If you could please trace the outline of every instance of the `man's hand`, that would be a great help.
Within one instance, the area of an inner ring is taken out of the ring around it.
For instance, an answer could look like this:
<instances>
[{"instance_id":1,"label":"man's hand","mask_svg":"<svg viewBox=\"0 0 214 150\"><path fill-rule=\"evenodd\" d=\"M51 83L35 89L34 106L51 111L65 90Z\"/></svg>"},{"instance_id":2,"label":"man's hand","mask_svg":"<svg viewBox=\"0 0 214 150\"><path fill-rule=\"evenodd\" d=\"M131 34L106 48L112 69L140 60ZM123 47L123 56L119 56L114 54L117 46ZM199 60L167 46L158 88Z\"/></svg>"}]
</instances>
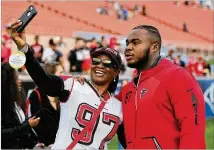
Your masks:
<instances>
[{"instance_id":1,"label":"man's hand","mask_svg":"<svg viewBox=\"0 0 214 150\"><path fill-rule=\"evenodd\" d=\"M79 82L79 83L83 85L85 80L85 78L82 74L82 76L76 76L73 78Z\"/></svg>"},{"instance_id":2,"label":"man's hand","mask_svg":"<svg viewBox=\"0 0 214 150\"><path fill-rule=\"evenodd\" d=\"M22 22L19 20L15 21L17 22L12 23L10 28L11 30L11 36L13 40L17 46L18 49L21 49L25 47L26 43L26 38L24 29L21 33L18 33L16 29L22 25Z\"/></svg>"}]
</instances>

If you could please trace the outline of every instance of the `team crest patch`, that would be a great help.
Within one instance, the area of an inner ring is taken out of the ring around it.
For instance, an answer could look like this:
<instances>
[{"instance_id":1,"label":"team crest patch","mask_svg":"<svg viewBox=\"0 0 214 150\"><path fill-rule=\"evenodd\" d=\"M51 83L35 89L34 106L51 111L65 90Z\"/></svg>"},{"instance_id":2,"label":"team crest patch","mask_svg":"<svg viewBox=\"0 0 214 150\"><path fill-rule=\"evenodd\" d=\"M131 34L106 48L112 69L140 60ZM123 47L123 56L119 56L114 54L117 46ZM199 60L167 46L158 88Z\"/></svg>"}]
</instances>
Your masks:
<instances>
[{"instance_id":1,"label":"team crest patch","mask_svg":"<svg viewBox=\"0 0 214 150\"><path fill-rule=\"evenodd\" d=\"M143 95L145 95L146 94L148 90L144 88L143 88L140 93L140 99L142 99Z\"/></svg>"}]
</instances>

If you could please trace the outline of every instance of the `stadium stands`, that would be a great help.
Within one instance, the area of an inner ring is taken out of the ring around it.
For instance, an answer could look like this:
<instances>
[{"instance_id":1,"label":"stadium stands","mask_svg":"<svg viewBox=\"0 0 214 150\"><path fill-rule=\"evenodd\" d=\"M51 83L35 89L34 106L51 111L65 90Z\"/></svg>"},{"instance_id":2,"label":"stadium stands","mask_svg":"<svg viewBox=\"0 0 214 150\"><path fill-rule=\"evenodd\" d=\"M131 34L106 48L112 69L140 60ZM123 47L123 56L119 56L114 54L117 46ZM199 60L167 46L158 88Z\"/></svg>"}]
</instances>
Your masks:
<instances>
[{"instance_id":1,"label":"stadium stands","mask_svg":"<svg viewBox=\"0 0 214 150\"><path fill-rule=\"evenodd\" d=\"M172 2L124 2L119 2L130 8L135 4L141 5L145 4L147 8L147 12L150 17L138 15L129 21L122 21L117 19L115 13L112 13L108 16L99 15L95 9L106 4L103 2L96 2L84 1L79 2L67 1L68 2L63 1L53 2L47 1L45 2L39 1L37 2L2 2L2 21L4 25L9 22L11 18L15 18L25 10L27 6L33 3L39 11L38 15L35 19L29 26L27 33L32 34L50 35L71 36L74 31L80 31L102 33L113 33L123 35L127 35L134 26L141 24L150 24L158 27L162 35L163 40L163 44L171 44L178 45L181 47L213 49L213 28L212 11L205 11L198 8L194 8L182 6L177 6ZM192 34L182 32L180 29L184 21L187 23L189 29ZM14 6L20 6L15 10Z\"/></svg>"}]
</instances>

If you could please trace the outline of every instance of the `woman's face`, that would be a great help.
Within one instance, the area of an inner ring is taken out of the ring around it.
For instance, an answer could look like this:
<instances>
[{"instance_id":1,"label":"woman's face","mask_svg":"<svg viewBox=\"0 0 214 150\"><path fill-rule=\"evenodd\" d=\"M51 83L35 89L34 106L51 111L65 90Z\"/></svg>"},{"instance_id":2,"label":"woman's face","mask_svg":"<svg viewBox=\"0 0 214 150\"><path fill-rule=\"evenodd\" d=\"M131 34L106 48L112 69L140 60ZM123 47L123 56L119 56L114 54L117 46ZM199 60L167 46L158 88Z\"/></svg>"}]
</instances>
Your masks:
<instances>
[{"instance_id":1,"label":"woman's face","mask_svg":"<svg viewBox=\"0 0 214 150\"><path fill-rule=\"evenodd\" d=\"M64 70L63 69L61 65L57 65L56 68L56 70L55 75L58 76L62 75Z\"/></svg>"}]
</instances>

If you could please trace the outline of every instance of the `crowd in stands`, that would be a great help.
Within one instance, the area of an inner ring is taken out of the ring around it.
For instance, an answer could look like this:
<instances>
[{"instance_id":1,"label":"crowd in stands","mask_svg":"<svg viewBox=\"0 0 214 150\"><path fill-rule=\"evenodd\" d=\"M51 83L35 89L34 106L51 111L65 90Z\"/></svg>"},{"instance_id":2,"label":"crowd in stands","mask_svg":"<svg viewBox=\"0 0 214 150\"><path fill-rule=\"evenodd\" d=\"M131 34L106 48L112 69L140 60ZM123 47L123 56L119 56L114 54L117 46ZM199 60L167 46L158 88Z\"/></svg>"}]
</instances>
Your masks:
<instances>
[{"instance_id":1,"label":"crowd in stands","mask_svg":"<svg viewBox=\"0 0 214 150\"><path fill-rule=\"evenodd\" d=\"M196 55L197 51L194 49L192 50L190 55L188 56L186 60L184 59L182 59L182 54L177 53L177 55L173 49L171 49L168 51L168 55L165 57L171 60L172 62L185 68L190 71L193 75L199 77L206 76L210 76L211 74L211 66L208 61L208 58L203 57L199 55L199 56Z\"/></svg>"},{"instance_id":2,"label":"crowd in stands","mask_svg":"<svg viewBox=\"0 0 214 150\"><path fill-rule=\"evenodd\" d=\"M82 38L76 38L75 46L74 49L70 50L68 55L68 59L70 64L70 72L77 72L81 73L82 72L86 74L89 74L91 66L91 52L96 49L99 48L104 47L108 47L113 48L119 51L120 52L122 57L124 58L122 52L124 51L121 48L121 44L117 42L117 39L113 37L108 41L107 40L104 36L102 38L101 36L101 41L99 42L94 38L93 38L89 40ZM125 61L123 58L123 65L122 72L126 71L125 70Z\"/></svg>"},{"instance_id":3,"label":"crowd in stands","mask_svg":"<svg viewBox=\"0 0 214 150\"><path fill-rule=\"evenodd\" d=\"M115 13L117 18L117 19L121 20L125 20L126 21L134 17L134 16L139 14L142 15L146 16L147 12L146 14L146 6L144 5L141 6L137 5L137 4L132 7L131 7L124 5L123 5L116 1L105 1L105 2L104 6L102 6L96 9L96 12L102 15L108 15L112 13Z\"/></svg>"},{"instance_id":4,"label":"crowd in stands","mask_svg":"<svg viewBox=\"0 0 214 150\"><path fill-rule=\"evenodd\" d=\"M34 43L31 46L37 59L40 63L47 63L58 62L63 68L65 67L64 62L67 61L69 62L69 73L76 74L74 73L80 74L84 74L88 75L90 73L91 63L91 52L97 48L106 47L114 48L120 52L122 58L123 64L121 74L125 73L127 69L125 59L123 54L124 50L122 47L121 43L118 42L117 38L113 37L108 39L104 36L99 40L95 39L97 38L87 39L80 37L75 38L75 45L73 49L69 49L64 41L62 37L57 37L49 39L49 46L45 47L39 43L39 35L35 35ZM204 76L210 76L212 73L210 64L207 62L211 59L204 56L196 54L196 50L188 50L188 52L191 51L189 54L176 52L175 50L171 49L166 57L173 61L174 63L186 68L194 75L199 77ZM8 32L6 28L7 32L3 33L2 37L2 41L1 62L8 62L12 49L11 47L12 43ZM63 57L63 53L62 53L61 49L67 47L68 55ZM20 71L24 71L23 67Z\"/></svg>"},{"instance_id":5,"label":"crowd in stands","mask_svg":"<svg viewBox=\"0 0 214 150\"><path fill-rule=\"evenodd\" d=\"M214 10L214 5L213 0L187 0L183 1L176 1L175 4L178 5L185 4L183 5L191 7L195 7L199 6L200 8L204 8Z\"/></svg>"}]
</instances>

